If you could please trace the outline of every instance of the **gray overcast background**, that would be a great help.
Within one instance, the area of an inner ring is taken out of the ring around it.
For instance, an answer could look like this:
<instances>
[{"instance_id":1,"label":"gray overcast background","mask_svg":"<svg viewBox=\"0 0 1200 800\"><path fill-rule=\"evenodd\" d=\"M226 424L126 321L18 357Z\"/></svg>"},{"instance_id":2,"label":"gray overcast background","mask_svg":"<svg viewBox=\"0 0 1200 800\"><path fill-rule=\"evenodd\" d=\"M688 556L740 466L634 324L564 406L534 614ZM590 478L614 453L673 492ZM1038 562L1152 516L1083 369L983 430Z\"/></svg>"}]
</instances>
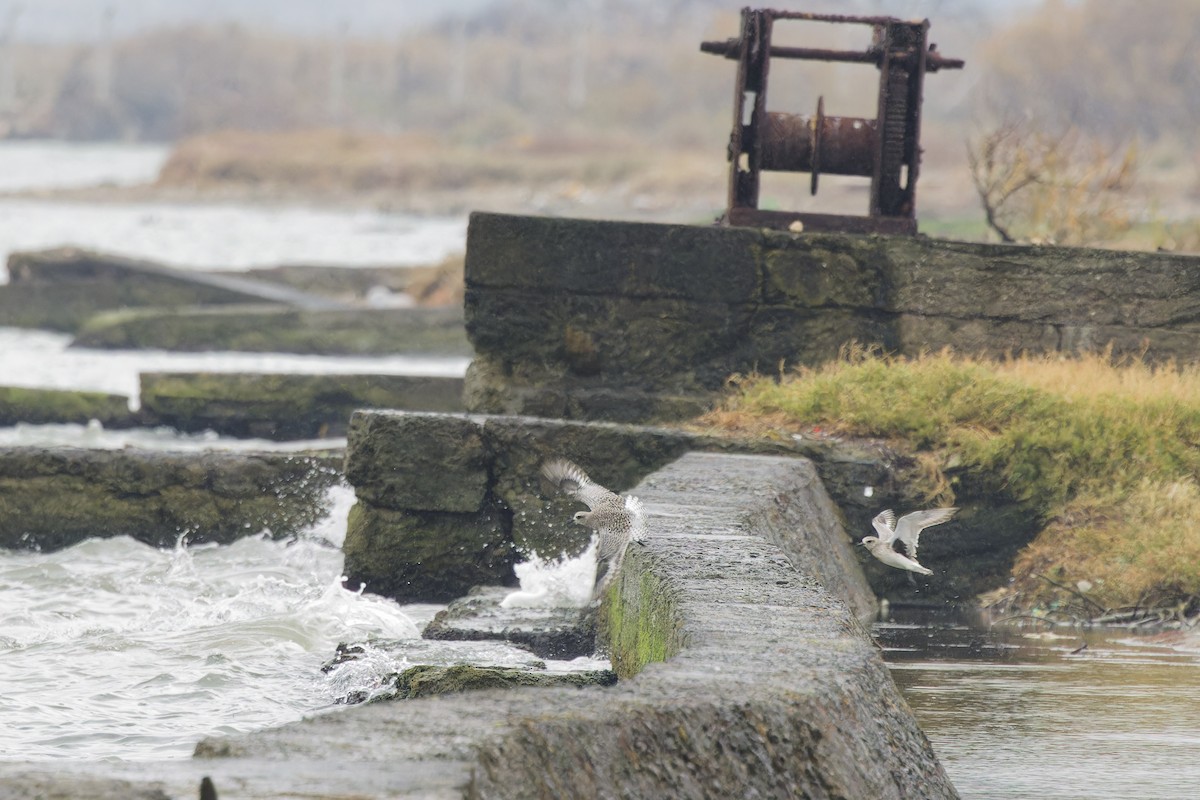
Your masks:
<instances>
[{"instance_id":1,"label":"gray overcast background","mask_svg":"<svg viewBox=\"0 0 1200 800\"><path fill-rule=\"evenodd\" d=\"M3 0L0 4L0 36L6 23L13 23L12 37L24 41L69 41L94 40L102 35L106 15L111 12L111 35L123 36L143 29L196 23L213 24L233 22L252 28L318 36L331 34L345 25L349 35L376 38L398 34L448 16L470 16L489 6L513 4L535 5L539 0L348 0L108 0ZM888 14L901 17L989 16L1020 11L1036 4L1036 0L814 0L803 2L788 0L756 3L745 0L642 0L644 9L670 14L692 9L739 8L745 5L856 14ZM628 5L628 0L572 0L542 3L558 10L574 5L594 12L608 5Z\"/></svg>"}]
</instances>

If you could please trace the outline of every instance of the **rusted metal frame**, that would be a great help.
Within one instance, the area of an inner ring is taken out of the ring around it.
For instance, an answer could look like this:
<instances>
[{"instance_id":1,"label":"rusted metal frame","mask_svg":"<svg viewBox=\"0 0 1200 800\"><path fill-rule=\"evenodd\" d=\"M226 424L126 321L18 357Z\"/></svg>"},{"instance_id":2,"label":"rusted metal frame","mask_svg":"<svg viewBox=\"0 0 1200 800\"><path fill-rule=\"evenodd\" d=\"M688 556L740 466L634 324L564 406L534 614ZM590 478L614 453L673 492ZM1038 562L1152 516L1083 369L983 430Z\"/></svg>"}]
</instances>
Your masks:
<instances>
[{"instance_id":1,"label":"rusted metal frame","mask_svg":"<svg viewBox=\"0 0 1200 800\"><path fill-rule=\"evenodd\" d=\"M818 60L834 62L859 63L868 63L878 66L883 55L881 51L872 48L862 51L829 50L825 49L782 46L772 45L769 50L770 58L784 58L800 60ZM724 42L710 41L701 43L701 52L723 56L728 59L735 60L739 58L740 48L740 40L730 39ZM926 71L936 71L941 68L962 68L965 62L960 59L945 58L936 52L930 53L922 51L920 55L926 62ZM912 53L905 57L917 58L918 54Z\"/></svg>"},{"instance_id":2,"label":"rusted metal frame","mask_svg":"<svg viewBox=\"0 0 1200 800\"><path fill-rule=\"evenodd\" d=\"M739 60L735 89L734 122L729 145L730 175L729 202L725 218L728 223L788 228L798 222L807 230L833 230L892 233L915 233L915 186L919 171L919 135L924 73L943 67L962 67L962 60L945 59L926 46L929 20L907 22L888 17L853 17L743 8L741 39L701 43L701 50ZM876 63L881 73L876 120L826 117L821 98L815 119L765 110L769 64L772 57ZM814 195L820 172L871 177L871 192L869 217L764 211L758 209L762 170L810 171ZM775 19L872 24L873 45L864 52L778 47L770 45ZM753 107L746 109L748 95L752 97Z\"/></svg>"},{"instance_id":3,"label":"rusted metal frame","mask_svg":"<svg viewBox=\"0 0 1200 800\"><path fill-rule=\"evenodd\" d=\"M883 179L882 168L884 141L887 126L885 114L887 80L890 73L890 25L885 23L874 27L873 37L877 45L882 51L884 56L879 65L879 91L877 96L876 119L880 129L874 154L869 192L869 216L874 217L882 214L881 187Z\"/></svg>"},{"instance_id":4,"label":"rusted metal frame","mask_svg":"<svg viewBox=\"0 0 1200 800\"><path fill-rule=\"evenodd\" d=\"M729 207L756 207L759 198L762 157L761 134L766 125L766 97L771 29L769 18L759 10L743 9L742 46L739 61L738 79L735 85L734 121L730 147L731 173ZM749 122L744 125L746 94L752 92L754 96ZM743 155L746 161L744 169L742 163Z\"/></svg>"},{"instance_id":5,"label":"rusted metal frame","mask_svg":"<svg viewBox=\"0 0 1200 800\"><path fill-rule=\"evenodd\" d=\"M861 24L875 26L889 24L896 21L894 17L882 16L859 16L780 10L768 10L769 15L774 19L781 19L839 23Z\"/></svg>"},{"instance_id":6,"label":"rusted metal frame","mask_svg":"<svg viewBox=\"0 0 1200 800\"><path fill-rule=\"evenodd\" d=\"M930 22L926 19L921 22L919 40L916 49L918 57L915 70L910 76L908 91L908 102L910 123L906 131L905 158L908 168L905 190L906 216L916 219L915 188L920 169L921 152L920 145L921 114L923 106L923 91L924 79L931 53L927 45Z\"/></svg>"}]
</instances>

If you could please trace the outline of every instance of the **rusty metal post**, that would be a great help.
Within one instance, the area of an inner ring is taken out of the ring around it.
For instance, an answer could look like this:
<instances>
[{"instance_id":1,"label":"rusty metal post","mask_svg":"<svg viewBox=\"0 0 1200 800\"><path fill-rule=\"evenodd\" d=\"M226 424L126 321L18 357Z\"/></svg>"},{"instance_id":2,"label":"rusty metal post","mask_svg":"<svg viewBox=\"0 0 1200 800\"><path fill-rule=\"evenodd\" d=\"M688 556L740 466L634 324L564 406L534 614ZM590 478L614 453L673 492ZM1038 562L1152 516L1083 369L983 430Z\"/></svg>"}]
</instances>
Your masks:
<instances>
[{"instance_id":1,"label":"rusty metal post","mask_svg":"<svg viewBox=\"0 0 1200 800\"><path fill-rule=\"evenodd\" d=\"M728 206L723 220L728 224L791 228L798 222L804 229L899 233L916 233L915 190L920 158L919 134L924 75L942 68L962 68L962 60L942 58L932 46L927 46L928 20L905 21L890 17L858 17L744 8L740 37L722 42L701 42L701 51L739 61L734 96L734 117L728 152L730 171ZM814 117L765 110L771 57L875 64L880 73L876 120L825 115L823 98L819 98ZM812 194L816 194L821 173L866 177L871 181L868 215L858 216L761 211L758 206L762 170L810 172ZM873 32L872 44L863 52L772 46L773 25L780 20L811 21L869 25Z\"/></svg>"}]
</instances>

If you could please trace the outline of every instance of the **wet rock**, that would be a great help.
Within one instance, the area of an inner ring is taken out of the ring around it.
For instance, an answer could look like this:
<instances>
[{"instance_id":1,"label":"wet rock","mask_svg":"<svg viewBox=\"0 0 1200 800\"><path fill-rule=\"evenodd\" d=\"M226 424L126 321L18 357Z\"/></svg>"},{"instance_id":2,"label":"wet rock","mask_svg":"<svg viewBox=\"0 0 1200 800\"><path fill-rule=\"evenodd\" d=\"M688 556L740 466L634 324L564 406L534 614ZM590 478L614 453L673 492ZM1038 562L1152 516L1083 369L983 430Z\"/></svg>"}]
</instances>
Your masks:
<instances>
[{"instance_id":1,"label":"wet rock","mask_svg":"<svg viewBox=\"0 0 1200 800\"><path fill-rule=\"evenodd\" d=\"M155 546L172 547L181 536L191 543L213 542L226 543L267 530L277 537L294 535L325 515L325 491L340 479L336 455L211 452L194 454L135 450L93 450L65 447L46 448L0 447L0 547L55 550L88 538L126 535Z\"/></svg>"},{"instance_id":2,"label":"wet rock","mask_svg":"<svg viewBox=\"0 0 1200 800\"><path fill-rule=\"evenodd\" d=\"M483 506L488 486L488 458L483 441L481 425L475 420L457 416L380 411L354 414L350 421L346 467L347 480L353 485L359 498L381 508L409 511L476 512Z\"/></svg>"},{"instance_id":3,"label":"wet rock","mask_svg":"<svg viewBox=\"0 0 1200 800\"><path fill-rule=\"evenodd\" d=\"M328 685L332 688L345 687L344 693L334 699L335 704L350 705L397 698L397 679L400 674L393 665L418 663L426 668L472 667L493 668L518 672L540 672L546 670L546 663L528 651L502 642L487 644L476 642L440 641L421 639L404 639L393 641L373 641L368 645L339 643L334 657L320 668L322 672L331 676Z\"/></svg>"},{"instance_id":4,"label":"wet rock","mask_svg":"<svg viewBox=\"0 0 1200 800\"><path fill-rule=\"evenodd\" d=\"M561 660L569 660L594 653L596 649L595 619L577 608L504 608L499 604L512 589L502 587L480 587L472 590L470 594L453 602L427 625L422 635L427 639L469 641L504 641L527 649L540 657Z\"/></svg>"},{"instance_id":5,"label":"wet rock","mask_svg":"<svg viewBox=\"0 0 1200 800\"><path fill-rule=\"evenodd\" d=\"M445 602L460 596L473 586L483 583L513 582L514 578L512 567L516 555L510 541L508 511L490 506L475 512L397 511L359 501L350 511L343 548L348 586L355 589L365 586L368 591L405 602Z\"/></svg>"},{"instance_id":6,"label":"wet rock","mask_svg":"<svg viewBox=\"0 0 1200 800\"><path fill-rule=\"evenodd\" d=\"M282 440L346 436L351 415L356 409L393 408L449 412L461 410L462 380L455 378L395 375L331 374L324 375L225 373L141 373L141 418L146 425L165 425L189 432L212 430L224 435Z\"/></svg>"},{"instance_id":7,"label":"wet rock","mask_svg":"<svg viewBox=\"0 0 1200 800\"><path fill-rule=\"evenodd\" d=\"M473 585L512 582L512 564L519 554L551 558L576 555L586 547L592 532L571 520L582 505L540 483L540 464L550 457L569 457L588 470L594 479L618 492L685 452L694 438L678 430L603 423L585 423L529 418L466 416L388 411L358 411L351 417L346 471L359 499L345 542L347 575L354 585L366 583L370 591L409 601L441 601L461 596Z\"/></svg>"}]
</instances>

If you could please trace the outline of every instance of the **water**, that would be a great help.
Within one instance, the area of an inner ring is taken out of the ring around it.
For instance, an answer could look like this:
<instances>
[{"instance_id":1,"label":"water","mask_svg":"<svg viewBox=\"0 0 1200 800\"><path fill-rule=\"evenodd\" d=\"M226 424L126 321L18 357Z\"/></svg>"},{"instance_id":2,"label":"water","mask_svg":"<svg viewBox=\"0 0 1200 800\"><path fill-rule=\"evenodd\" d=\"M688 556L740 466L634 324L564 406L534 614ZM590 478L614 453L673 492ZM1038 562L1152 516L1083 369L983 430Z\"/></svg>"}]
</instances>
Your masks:
<instances>
[{"instance_id":1,"label":"water","mask_svg":"<svg viewBox=\"0 0 1200 800\"><path fill-rule=\"evenodd\" d=\"M0 141L0 192L11 192L48 189L83 188L97 186L130 186L154 182L168 155L168 149L165 145L104 143L85 145L55 141Z\"/></svg>"},{"instance_id":2,"label":"water","mask_svg":"<svg viewBox=\"0 0 1200 800\"><path fill-rule=\"evenodd\" d=\"M501 602L501 606L507 608L583 608L591 599L592 588L595 582L597 563L598 537L594 536L586 549L575 558L542 558L536 553L530 553L522 563L516 564L514 570L521 588L506 596Z\"/></svg>"},{"instance_id":3,"label":"water","mask_svg":"<svg viewBox=\"0 0 1200 800\"><path fill-rule=\"evenodd\" d=\"M355 266L402 266L435 263L465 247L466 218L434 218L370 210L333 210L284 205L262 206L234 203L90 203L11 196L0 198L0 282L7 281L7 257L13 251L75 245L183 267L230 270L285 264ZM0 143L0 192L100 185L126 186L148 182L154 178L166 154L160 147L104 145L69 145L51 142Z\"/></svg>"},{"instance_id":4,"label":"water","mask_svg":"<svg viewBox=\"0 0 1200 800\"><path fill-rule=\"evenodd\" d=\"M1184 800L1200 794L1200 631L1139 635L1121 631L1000 631L952 620L917 617L875 626L894 677L963 800L998 800L1035 797L1050 800Z\"/></svg>"},{"instance_id":5,"label":"water","mask_svg":"<svg viewBox=\"0 0 1200 800\"><path fill-rule=\"evenodd\" d=\"M211 431L196 433L184 433L169 427L119 429L105 429L96 419L87 424L54 424L36 425L20 423L12 426L0 427L0 447L77 447L112 450L130 447L145 450L184 452L198 452L215 449L226 451L251 451L298 452L344 448L347 443L346 437L329 437L321 439L277 441L264 439L223 437Z\"/></svg>"},{"instance_id":6,"label":"water","mask_svg":"<svg viewBox=\"0 0 1200 800\"><path fill-rule=\"evenodd\" d=\"M284 723L332 702L346 688L319 670L339 642L417 638L416 622L395 602L342 589L340 544L352 492L340 487L331 498L334 514L305 535L286 542L251 536L231 545L159 550L125 538L86 541L57 553L0 552L0 674L5 678L0 704L0 753L5 760L182 758L189 756L196 740L205 735L234 733Z\"/></svg>"},{"instance_id":7,"label":"water","mask_svg":"<svg viewBox=\"0 0 1200 800\"><path fill-rule=\"evenodd\" d=\"M38 330L0 327L0 385L25 387L100 391L129 396L134 409L138 406L140 372L160 371L258 372L320 374L397 374L443 376L463 376L470 358L401 356L375 357L306 355L275 353L240 353L215 351L192 353L151 350L96 350L69 347L70 335Z\"/></svg>"}]
</instances>

